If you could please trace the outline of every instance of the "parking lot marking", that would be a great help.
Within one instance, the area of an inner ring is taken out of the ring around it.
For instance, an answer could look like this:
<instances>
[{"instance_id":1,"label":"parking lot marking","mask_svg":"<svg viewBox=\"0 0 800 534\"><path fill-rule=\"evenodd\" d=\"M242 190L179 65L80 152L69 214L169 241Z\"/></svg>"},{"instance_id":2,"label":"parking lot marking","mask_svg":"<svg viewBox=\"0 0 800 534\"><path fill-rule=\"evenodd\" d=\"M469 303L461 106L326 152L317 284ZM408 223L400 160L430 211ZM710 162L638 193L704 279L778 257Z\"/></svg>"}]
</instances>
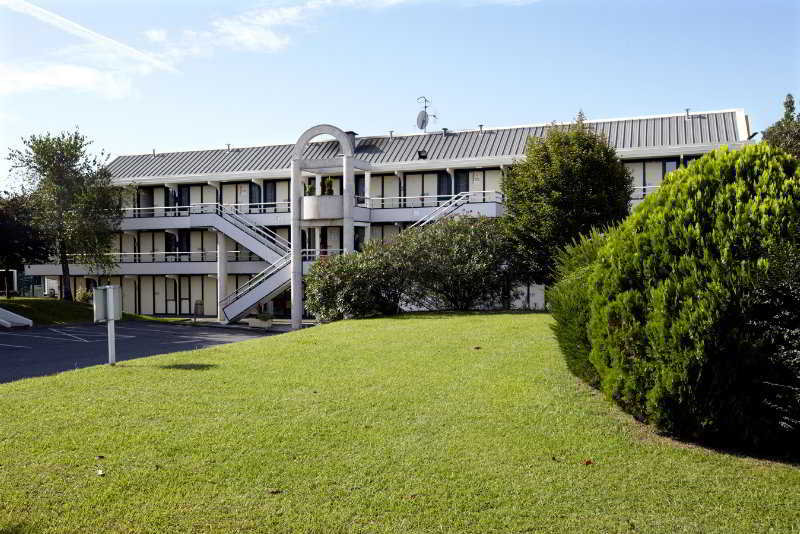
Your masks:
<instances>
[{"instance_id":1,"label":"parking lot marking","mask_svg":"<svg viewBox=\"0 0 800 534\"><path fill-rule=\"evenodd\" d=\"M6 344L0 344L0 348L1 347L20 348L29 349L32 347L26 346L21 346Z\"/></svg>"},{"instance_id":2,"label":"parking lot marking","mask_svg":"<svg viewBox=\"0 0 800 534\"><path fill-rule=\"evenodd\" d=\"M49 330L56 333L61 334L72 337L79 341L86 343L90 342L87 340L70 333L57 330L53 328L50 328Z\"/></svg>"}]
</instances>

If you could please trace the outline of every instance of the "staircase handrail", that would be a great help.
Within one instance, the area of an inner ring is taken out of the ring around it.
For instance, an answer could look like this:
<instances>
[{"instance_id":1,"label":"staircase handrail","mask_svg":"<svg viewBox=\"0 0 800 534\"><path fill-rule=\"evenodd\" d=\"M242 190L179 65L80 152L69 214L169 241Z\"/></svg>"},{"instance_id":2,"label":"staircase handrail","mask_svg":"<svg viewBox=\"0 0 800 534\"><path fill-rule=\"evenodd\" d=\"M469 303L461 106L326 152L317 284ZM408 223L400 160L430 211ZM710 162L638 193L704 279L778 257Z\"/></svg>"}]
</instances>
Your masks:
<instances>
[{"instance_id":1,"label":"staircase handrail","mask_svg":"<svg viewBox=\"0 0 800 534\"><path fill-rule=\"evenodd\" d=\"M450 213L451 212L468 201L471 193L466 191L458 194L452 197L447 201L413 224L408 227L409 229L422 227L435 220Z\"/></svg>"},{"instance_id":2,"label":"staircase handrail","mask_svg":"<svg viewBox=\"0 0 800 534\"><path fill-rule=\"evenodd\" d=\"M291 253L287 253L275 262L257 274L246 283L231 293L222 298L219 302L222 307L226 307L235 302L256 286L277 272L288 264L291 260Z\"/></svg>"},{"instance_id":3,"label":"staircase handrail","mask_svg":"<svg viewBox=\"0 0 800 534\"><path fill-rule=\"evenodd\" d=\"M206 208L211 208L215 214L226 220L235 226L280 254L285 254L291 247L289 241L285 239L270 229L260 227L245 217L238 209L234 207L215 202L213 203L204 203L191 205L199 209L199 213L210 213Z\"/></svg>"}]
</instances>

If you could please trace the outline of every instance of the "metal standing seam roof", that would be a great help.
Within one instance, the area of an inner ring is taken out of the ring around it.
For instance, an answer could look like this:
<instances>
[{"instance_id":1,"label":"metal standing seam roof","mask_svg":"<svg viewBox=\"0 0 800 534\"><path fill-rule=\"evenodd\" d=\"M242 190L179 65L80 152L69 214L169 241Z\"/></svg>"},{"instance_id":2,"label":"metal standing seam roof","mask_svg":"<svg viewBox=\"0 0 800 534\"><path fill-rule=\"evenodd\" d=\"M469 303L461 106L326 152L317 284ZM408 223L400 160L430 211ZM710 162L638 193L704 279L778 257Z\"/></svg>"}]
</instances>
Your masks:
<instances>
[{"instance_id":1,"label":"metal standing seam roof","mask_svg":"<svg viewBox=\"0 0 800 534\"><path fill-rule=\"evenodd\" d=\"M427 161L523 156L528 137L543 137L552 125L537 125L505 128L448 132L446 136L439 132L393 136L357 137L355 157L372 164L387 164L419 160L418 150L427 150ZM738 132L736 110L690 114L688 121L685 114L609 120L586 121L590 127L607 138L608 144L616 149L638 149L733 143L746 140L746 132ZM289 168L294 144L164 153L119 156L108 165L113 177L122 178L217 174L282 170ZM334 158L339 152L338 141L311 142L304 153L304 158L313 159ZM568 124L556 127L572 127Z\"/></svg>"}]
</instances>

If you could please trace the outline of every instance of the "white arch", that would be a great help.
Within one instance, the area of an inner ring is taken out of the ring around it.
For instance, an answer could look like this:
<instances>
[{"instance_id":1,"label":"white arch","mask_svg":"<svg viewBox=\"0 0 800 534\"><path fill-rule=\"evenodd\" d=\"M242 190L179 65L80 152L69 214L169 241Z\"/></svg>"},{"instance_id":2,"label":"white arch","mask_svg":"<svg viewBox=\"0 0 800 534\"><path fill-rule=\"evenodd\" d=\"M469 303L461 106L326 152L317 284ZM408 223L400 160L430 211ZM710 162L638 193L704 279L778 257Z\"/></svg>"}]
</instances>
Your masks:
<instances>
[{"instance_id":1,"label":"white arch","mask_svg":"<svg viewBox=\"0 0 800 534\"><path fill-rule=\"evenodd\" d=\"M337 140L344 155L352 157L354 154L354 147L351 138L343 131L338 127L328 124L321 124L310 128L301 135L295 145L293 153L293 159L302 159L303 154L309 142L317 136L326 134L332 136Z\"/></svg>"}]
</instances>

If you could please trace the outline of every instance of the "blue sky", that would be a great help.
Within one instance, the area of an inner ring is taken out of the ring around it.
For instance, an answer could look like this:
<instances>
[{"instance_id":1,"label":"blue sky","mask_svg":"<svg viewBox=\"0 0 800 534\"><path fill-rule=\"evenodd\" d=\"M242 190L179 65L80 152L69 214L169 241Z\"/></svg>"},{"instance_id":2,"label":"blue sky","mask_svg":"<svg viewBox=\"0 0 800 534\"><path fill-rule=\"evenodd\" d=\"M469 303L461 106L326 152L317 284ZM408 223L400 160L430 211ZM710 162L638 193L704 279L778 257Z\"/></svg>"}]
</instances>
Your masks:
<instances>
[{"instance_id":1,"label":"blue sky","mask_svg":"<svg viewBox=\"0 0 800 534\"><path fill-rule=\"evenodd\" d=\"M412 133L420 94L431 98L439 119L432 127L456 129L570 120L580 108L591 119L744 107L754 129L759 131L780 117L786 92L800 93L800 3L795 0L724 1L410 0L300 0L296 1L124 0L0 0L0 152L19 145L20 136L78 127L111 155L148 152L293 142L305 128L324 121L365 134ZM8 186L6 161L0 162L0 186Z\"/></svg>"}]
</instances>

